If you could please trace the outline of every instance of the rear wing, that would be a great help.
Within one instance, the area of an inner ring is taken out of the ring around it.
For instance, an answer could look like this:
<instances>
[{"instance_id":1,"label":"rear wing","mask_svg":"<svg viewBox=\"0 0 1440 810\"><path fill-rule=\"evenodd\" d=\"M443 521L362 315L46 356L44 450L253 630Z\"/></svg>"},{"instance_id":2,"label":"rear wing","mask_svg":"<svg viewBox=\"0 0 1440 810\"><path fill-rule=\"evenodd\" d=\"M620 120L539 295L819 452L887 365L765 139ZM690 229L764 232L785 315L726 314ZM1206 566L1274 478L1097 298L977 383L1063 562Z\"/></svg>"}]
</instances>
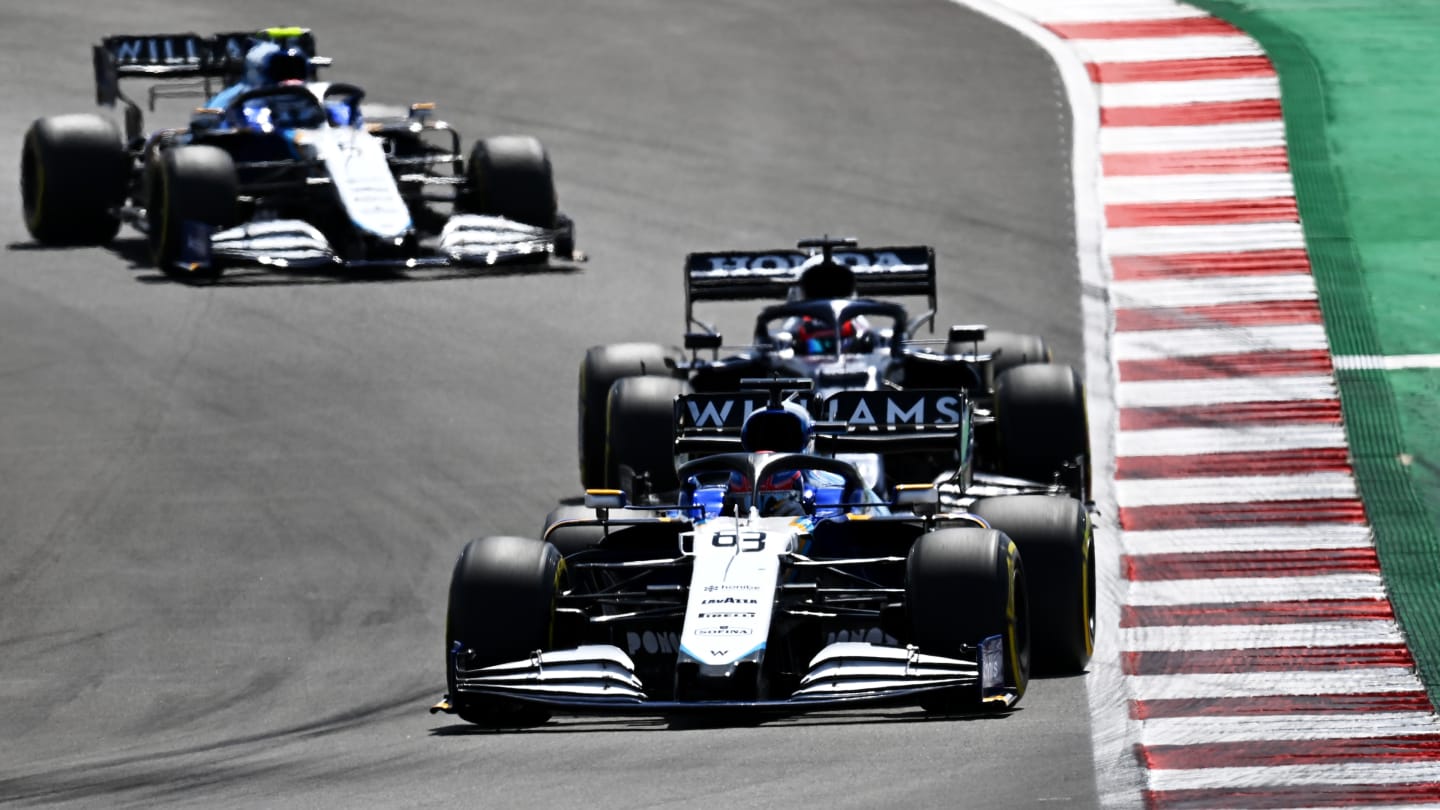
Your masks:
<instances>
[{"instance_id":1,"label":"rear wing","mask_svg":"<svg viewBox=\"0 0 1440 810\"><path fill-rule=\"evenodd\" d=\"M815 452L827 455L838 453L878 453L958 448L963 452L969 441L969 400L963 391L943 389L844 391L818 398L801 391L790 399L806 407L816 422ZM675 452L692 455L739 451L741 430L750 413L766 408L769 399L764 392L745 390L736 392L681 395L674 403Z\"/></svg>"},{"instance_id":2,"label":"rear wing","mask_svg":"<svg viewBox=\"0 0 1440 810\"><path fill-rule=\"evenodd\" d=\"M762 251L696 252L687 255L685 265L686 328L696 325L706 326L694 319L694 304L698 301L783 300L790 296L800 280L800 267L820 252L799 249L781 249ZM927 246L846 247L826 251L836 264L846 265L853 274L855 295L862 297L907 296L926 296L932 313L937 307L937 287L934 249Z\"/></svg>"},{"instance_id":3,"label":"rear wing","mask_svg":"<svg viewBox=\"0 0 1440 810\"><path fill-rule=\"evenodd\" d=\"M127 138L139 137L143 128L139 106L120 91L120 79L139 78L154 80L191 80L191 84L178 89L150 88L149 107L153 112L155 98L184 95L211 95L220 88L211 85L211 79L226 84L236 82L243 76L245 55L254 43L268 40L286 48L295 47L308 54L313 68L328 66L332 60L316 55L315 37L308 28L270 28L257 31L224 32L205 37L194 32L106 36L93 50L97 105L113 107L118 102L125 103Z\"/></svg>"}]
</instances>

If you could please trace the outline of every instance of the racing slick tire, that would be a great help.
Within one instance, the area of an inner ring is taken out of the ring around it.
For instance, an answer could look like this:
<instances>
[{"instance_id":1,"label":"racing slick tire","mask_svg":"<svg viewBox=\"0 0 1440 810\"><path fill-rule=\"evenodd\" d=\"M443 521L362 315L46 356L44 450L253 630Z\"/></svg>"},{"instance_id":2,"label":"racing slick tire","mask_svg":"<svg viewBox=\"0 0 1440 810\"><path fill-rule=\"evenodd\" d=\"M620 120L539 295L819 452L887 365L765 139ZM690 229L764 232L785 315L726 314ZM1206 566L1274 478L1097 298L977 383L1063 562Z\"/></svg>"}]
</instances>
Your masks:
<instances>
[{"instance_id":1,"label":"racing slick tire","mask_svg":"<svg viewBox=\"0 0 1440 810\"><path fill-rule=\"evenodd\" d=\"M466 184L456 203L462 212L497 216L539 228L554 229L557 225L557 199L549 156L539 140L530 136L509 135L491 137L477 141L472 148L465 170Z\"/></svg>"},{"instance_id":2,"label":"racing slick tire","mask_svg":"<svg viewBox=\"0 0 1440 810\"><path fill-rule=\"evenodd\" d=\"M962 645L974 645L995 634L1002 637L1004 684L1013 694L1012 705L1024 695L1030 674L1030 612L1025 572L1017 545L999 530L976 528L946 528L921 535L910 549L906 563L905 606L911 642L925 653L956 658ZM978 686L972 694L941 693L928 697L921 705L928 711L942 713L986 708L995 705L981 700Z\"/></svg>"},{"instance_id":3,"label":"racing slick tire","mask_svg":"<svg viewBox=\"0 0 1440 810\"><path fill-rule=\"evenodd\" d=\"M558 506L546 516L541 533L542 538L555 546L563 556L568 557L572 554L596 546L606 535L606 528L598 523L596 510L577 504L563 504ZM654 517L655 513L651 510L623 509L611 509L608 516L613 520L629 518Z\"/></svg>"},{"instance_id":4,"label":"racing slick tire","mask_svg":"<svg viewBox=\"0 0 1440 810\"><path fill-rule=\"evenodd\" d=\"M1090 451L1085 391L1078 373L1070 366L1046 364L1029 364L1009 369L997 377L994 409L996 418L996 445L999 473L1044 484L1058 480L1075 496L1088 501L1090 497Z\"/></svg>"},{"instance_id":5,"label":"racing slick tire","mask_svg":"<svg viewBox=\"0 0 1440 810\"><path fill-rule=\"evenodd\" d=\"M580 505L562 504L551 511L545 518L540 537L553 545L565 556L594 546L605 536L605 527L591 523L573 524L582 521L595 521L596 511Z\"/></svg>"},{"instance_id":6,"label":"racing slick tire","mask_svg":"<svg viewBox=\"0 0 1440 810\"><path fill-rule=\"evenodd\" d=\"M129 178L130 159L118 128L111 120L95 114L69 114L34 120L24 138L21 165L21 198L26 227L33 238L42 245L104 245L114 239L121 225L117 209L124 204Z\"/></svg>"},{"instance_id":7,"label":"racing slick tire","mask_svg":"<svg viewBox=\"0 0 1440 810\"><path fill-rule=\"evenodd\" d=\"M522 537L496 536L477 539L467 544L456 563L451 579L446 624L446 669L450 703L462 720L482 725L506 727L537 725L548 721L551 712L542 708L493 699L465 697L456 690L455 645L474 651L467 662L471 669L526 659L532 652L552 648L555 601L565 572L561 553L550 543Z\"/></svg>"},{"instance_id":8,"label":"racing slick tire","mask_svg":"<svg viewBox=\"0 0 1440 810\"><path fill-rule=\"evenodd\" d=\"M1096 578L1093 555L1093 531L1084 506L1076 499L1047 495L1019 495L981 499L970 510L1015 541L1025 565L1030 598L1033 667L1037 674L1065 675L1083 673L1093 653L1096 624Z\"/></svg>"},{"instance_id":9,"label":"racing slick tire","mask_svg":"<svg viewBox=\"0 0 1440 810\"><path fill-rule=\"evenodd\" d=\"M608 486L606 468L606 413L610 390L614 383L625 377L671 374L667 362L673 353L658 344L638 343L593 346L588 349L579 369L578 400L579 463L582 486L586 488L603 488Z\"/></svg>"},{"instance_id":10,"label":"racing slick tire","mask_svg":"<svg viewBox=\"0 0 1440 810\"><path fill-rule=\"evenodd\" d=\"M1052 360L1052 352L1042 336L996 330L988 333L985 339L979 342L979 353L993 355L993 371L996 376L1005 371L1018 366L1030 364L1049 364ZM968 351L969 347L961 345L959 351ZM957 348L953 346L946 349Z\"/></svg>"},{"instance_id":11,"label":"racing slick tire","mask_svg":"<svg viewBox=\"0 0 1440 810\"><path fill-rule=\"evenodd\" d=\"M218 278L222 269L219 263L212 261L209 267L183 268L179 264L184 253L186 234L182 223L193 222L217 228L228 227L235 223L238 192L237 171L231 155L219 147L204 145L187 145L158 149L146 165L146 199L149 241L153 262L165 273L188 283L208 283Z\"/></svg>"},{"instance_id":12,"label":"racing slick tire","mask_svg":"<svg viewBox=\"0 0 1440 810\"><path fill-rule=\"evenodd\" d=\"M676 397L691 393L689 382L669 377L644 376L622 378L611 386L607 403L605 462L607 480L611 488L621 488L625 482L621 468L629 468L631 480L647 475L649 484L647 493L631 492L632 496L676 491L679 487L674 452L674 402Z\"/></svg>"}]
</instances>

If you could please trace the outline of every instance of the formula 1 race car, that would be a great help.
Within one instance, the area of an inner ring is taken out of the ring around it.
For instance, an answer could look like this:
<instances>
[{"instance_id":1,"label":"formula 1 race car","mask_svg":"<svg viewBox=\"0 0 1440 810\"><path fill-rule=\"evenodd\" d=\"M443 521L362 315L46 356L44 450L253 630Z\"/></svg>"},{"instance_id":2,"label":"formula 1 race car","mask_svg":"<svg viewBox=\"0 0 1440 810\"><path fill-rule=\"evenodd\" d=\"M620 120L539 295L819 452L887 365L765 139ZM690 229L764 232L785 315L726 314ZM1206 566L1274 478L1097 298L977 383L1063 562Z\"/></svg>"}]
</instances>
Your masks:
<instances>
[{"instance_id":1,"label":"formula 1 race car","mask_svg":"<svg viewBox=\"0 0 1440 810\"><path fill-rule=\"evenodd\" d=\"M624 488L641 501L651 490L664 497L680 485L674 473L672 403L689 393L734 393L741 379L777 376L810 378L821 396L840 391L961 389L975 406L976 472L1047 483L1059 480L1074 497L1089 499L1089 444L1083 385L1074 368L1050 363L1050 351L1040 336L988 331L983 325L952 326L944 341L915 339L916 331L933 320L936 307L935 251L927 246L859 248L853 239L802 240L795 251L691 253L686 260L686 322L701 329L684 335L687 354L657 344L635 343L591 347L581 363L579 377L579 450L582 485L588 488ZM889 482L951 480L958 469L958 447L928 447L925 452L856 453L848 459L860 466L871 484L885 490ZM751 344L721 357L722 335L694 317L695 301L785 298L758 313ZM930 308L913 319L900 304L866 296L925 295ZM888 416L901 422L914 415L904 411ZM732 429L742 410L730 415Z\"/></svg>"},{"instance_id":2,"label":"formula 1 race car","mask_svg":"<svg viewBox=\"0 0 1440 810\"><path fill-rule=\"evenodd\" d=\"M539 141L526 135L482 138L463 156L460 135L446 123L432 119L433 104L412 104L407 115L371 119L359 86L314 80L329 58L316 56L314 35L302 28L198 36L192 33L106 37L94 50L98 104L125 107L124 136L108 117L90 114L63 115L35 120L24 139L20 188L27 229L42 245L106 244L125 222L147 235L153 261L165 272L186 281L212 282L228 264L279 268L469 266L575 258L573 223L558 211L550 161ZM120 91L121 79L149 79L149 109L160 97L211 97L217 82L229 85L183 127L144 132L140 105ZM255 49L269 46L299 55L300 68L284 81L252 76Z\"/></svg>"},{"instance_id":3,"label":"formula 1 race car","mask_svg":"<svg viewBox=\"0 0 1440 810\"><path fill-rule=\"evenodd\" d=\"M445 661L449 694L433 708L485 725L529 725L559 713L687 715L720 712L783 714L875 704L917 705L939 714L1004 709L1022 698L1032 666L1057 673L1083 671L1094 643L1092 531L1084 504L1063 494L1007 494L975 499L968 509L945 510L933 485L898 486L889 501L877 497L854 466L830 456L804 451L811 430L803 408L773 398L746 419L737 451L703 455L681 465L677 503L637 507L619 490L588 490L583 505L562 506L547 518L542 538L486 537L468 543L455 565L449 593ZM951 414L888 437L903 442L962 430L971 407L960 391L932 393L951 397ZM873 391L862 394L869 407L903 392Z\"/></svg>"}]
</instances>

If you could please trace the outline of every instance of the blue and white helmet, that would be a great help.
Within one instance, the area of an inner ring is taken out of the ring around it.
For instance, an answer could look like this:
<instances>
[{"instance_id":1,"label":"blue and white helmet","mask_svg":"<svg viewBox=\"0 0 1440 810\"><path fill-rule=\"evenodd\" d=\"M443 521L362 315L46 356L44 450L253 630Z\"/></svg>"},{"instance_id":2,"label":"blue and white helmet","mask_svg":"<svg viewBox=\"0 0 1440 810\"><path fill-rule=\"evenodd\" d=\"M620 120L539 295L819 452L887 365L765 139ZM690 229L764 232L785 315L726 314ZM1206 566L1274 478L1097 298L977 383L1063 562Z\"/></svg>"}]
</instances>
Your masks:
<instances>
[{"instance_id":1,"label":"blue and white helmet","mask_svg":"<svg viewBox=\"0 0 1440 810\"><path fill-rule=\"evenodd\" d=\"M299 48L283 48L274 42L263 41L250 48L245 57L245 83L254 87L274 86L286 81L304 81L310 79L311 69L309 57Z\"/></svg>"}]
</instances>

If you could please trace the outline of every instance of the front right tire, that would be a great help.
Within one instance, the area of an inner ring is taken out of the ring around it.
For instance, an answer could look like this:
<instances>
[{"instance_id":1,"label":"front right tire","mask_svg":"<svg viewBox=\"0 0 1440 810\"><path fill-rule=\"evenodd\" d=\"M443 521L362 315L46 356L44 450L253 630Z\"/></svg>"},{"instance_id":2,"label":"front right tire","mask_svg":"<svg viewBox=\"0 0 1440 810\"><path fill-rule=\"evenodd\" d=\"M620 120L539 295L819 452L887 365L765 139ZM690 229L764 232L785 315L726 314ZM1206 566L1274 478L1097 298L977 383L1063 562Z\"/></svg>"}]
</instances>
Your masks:
<instances>
[{"instance_id":1,"label":"front right tire","mask_svg":"<svg viewBox=\"0 0 1440 810\"><path fill-rule=\"evenodd\" d=\"M517 222L545 229L556 229L558 208L552 168L548 154L538 139L530 136L511 135L491 137L475 142L465 169L466 184L457 201L457 207L467 213L498 216Z\"/></svg>"},{"instance_id":2,"label":"front right tire","mask_svg":"<svg viewBox=\"0 0 1440 810\"><path fill-rule=\"evenodd\" d=\"M1030 609L1024 569L1015 543L999 530L978 528L946 528L922 535L912 546L907 559L905 605L911 641L924 653L948 657L959 656L962 645L977 645L986 638L998 635L1002 638L1004 684L1013 696L1012 706L1024 695L1030 675ZM921 704L927 711L943 713L987 708L996 704L984 702L978 688L973 695L936 694Z\"/></svg>"}]
</instances>

